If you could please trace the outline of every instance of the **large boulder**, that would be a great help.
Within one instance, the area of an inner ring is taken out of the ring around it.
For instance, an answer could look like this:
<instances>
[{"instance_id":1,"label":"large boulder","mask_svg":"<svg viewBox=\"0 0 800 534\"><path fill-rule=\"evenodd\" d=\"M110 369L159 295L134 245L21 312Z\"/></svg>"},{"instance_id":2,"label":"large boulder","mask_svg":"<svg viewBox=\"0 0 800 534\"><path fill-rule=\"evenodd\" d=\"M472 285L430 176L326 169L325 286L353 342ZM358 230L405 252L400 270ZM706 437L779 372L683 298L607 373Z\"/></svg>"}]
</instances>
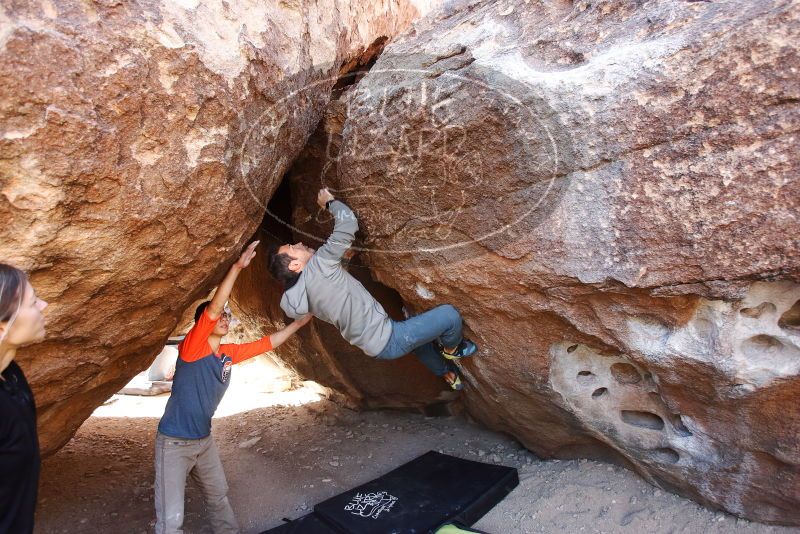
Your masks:
<instances>
[{"instance_id":1,"label":"large boulder","mask_svg":"<svg viewBox=\"0 0 800 534\"><path fill-rule=\"evenodd\" d=\"M49 453L67 441L91 411L148 364L160 350L186 306L213 287L261 222L265 206L283 175L316 126L340 72L369 60L391 38L427 9L424 3L393 0L387 2L227 1L47 1L31 3L0 1L0 125L0 258L27 270L40 295L48 301L48 340L18 354L37 397L42 448Z\"/></svg>"},{"instance_id":2,"label":"large boulder","mask_svg":"<svg viewBox=\"0 0 800 534\"><path fill-rule=\"evenodd\" d=\"M792 1L732 2L506 1L461 2L424 19L390 45L349 96L333 185L361 218L361 256L377 281L396 290L405 305L416 312L443 302L457 305L481 351L463 366L468 385L463 397L471 414L493 428L513 434L536 453L548 457L601 456L630 466L651 482L738 515L766 522L800 524L800 236L797 132L800 125L800 7Z\"/></svg>"}]
</instances>

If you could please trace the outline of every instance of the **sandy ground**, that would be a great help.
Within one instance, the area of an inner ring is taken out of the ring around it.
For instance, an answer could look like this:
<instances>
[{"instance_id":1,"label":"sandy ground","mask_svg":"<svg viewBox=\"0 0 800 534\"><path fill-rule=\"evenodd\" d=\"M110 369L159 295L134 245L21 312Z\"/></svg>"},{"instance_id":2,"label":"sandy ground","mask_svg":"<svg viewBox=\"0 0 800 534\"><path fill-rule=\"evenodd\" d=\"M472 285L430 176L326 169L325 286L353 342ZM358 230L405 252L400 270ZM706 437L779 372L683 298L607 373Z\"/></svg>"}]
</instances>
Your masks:
<instances>
[{"instance_id":1,"label":"sandy ground","mask_svg":"<svg viewBox=\"0 0 800 534\"><path fill-rule=\"evenodd\" d=\"M762 525L705 509L690 501L652 487L627 470L591 461L541 461L520 447L518 443L507 436L485 430L461 417L432 417L392 411L357 413L345 410L324 399L313 386L272 394L263 392L264 387L236 377L254 375L235 368L233 382L215 417L213 433L220 449L230 488L229 497L244 533L257 533L281 523L281 518L296 518L308 512L315 503L376 477L431 449L468 458L518 467L521 485L474 527L493 533L574 532L619 533L800 533L800 529ZM44 461L36 533L144 533L153 531L153 453L155 430L168 396L150 397L115 396L99 409L60 452ZM204 521L202 497L192 484L187 489L186 533L211 533Z\"/></svg>"}]
</instances>

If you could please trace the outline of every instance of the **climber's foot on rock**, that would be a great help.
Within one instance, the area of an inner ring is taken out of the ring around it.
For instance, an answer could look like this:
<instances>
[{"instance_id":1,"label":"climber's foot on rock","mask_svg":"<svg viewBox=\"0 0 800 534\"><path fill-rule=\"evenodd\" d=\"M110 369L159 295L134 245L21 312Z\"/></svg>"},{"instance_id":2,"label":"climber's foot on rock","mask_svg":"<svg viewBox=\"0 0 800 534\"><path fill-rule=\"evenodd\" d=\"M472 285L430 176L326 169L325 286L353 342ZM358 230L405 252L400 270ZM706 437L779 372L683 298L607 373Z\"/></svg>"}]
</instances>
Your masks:
<instances>
[{"instance_id":1,"label":"climber's foot on rock","mask_svg":"<svg viewBox=\"0 0 800 534\"><path fill-rule=\"evenodd\" d=\"M459 391L463 389L463 384L457 371L449 371L443 375L443 377L450 387L454 390Z\"/></svg>"},{"instance_id":2,"label":"climber's foot on rock","mask_svg":"<svg viewBox=\"0 0 800 534\"><path fill-rule=\"evenodd\" d=\"M449 360L456 360L471 356L477 352L478 348L476 344L467 338L463 338L457 347L453 349L449 349L442 347L440 351L443 357Z\"/></svg>"}]
</instances>

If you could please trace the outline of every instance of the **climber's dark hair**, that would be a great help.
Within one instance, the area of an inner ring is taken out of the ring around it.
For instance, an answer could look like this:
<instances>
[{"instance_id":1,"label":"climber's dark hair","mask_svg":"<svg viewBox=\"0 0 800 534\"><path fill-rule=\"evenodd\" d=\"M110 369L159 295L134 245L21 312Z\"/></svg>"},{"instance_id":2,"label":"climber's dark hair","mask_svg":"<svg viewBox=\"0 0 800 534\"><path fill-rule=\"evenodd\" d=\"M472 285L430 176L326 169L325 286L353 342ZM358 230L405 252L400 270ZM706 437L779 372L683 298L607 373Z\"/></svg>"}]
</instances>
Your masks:
<instances>
[{"instance_id":1,"label":"climber's dark hair","mask_svg":"<svg viewBox=\"0 0 800 534\"><path fill-rule=\"evenodd\" d=\"M19 269L8 264L0 263L0 321L8 321L19 311L23 298L28 279L26 274Z\"/></svg>"},{"instance_id":2,"label":"climber's dark hair","mask_svg":"<svg viewBox=\"0 0 800 534\"><path fill-rule=\"evenodd\" d=\"M273 244L269 246L268 257L268 267L271 274L275 279L283 283L285 291L289 289L296 283L300 276L300 273L289 270L289 265L292 259L288 254L278 252L281 245Z\"/></svg>"},{"instance_id":3,"label":"climber's dark hair","mask_svg":"<svg viewBox=\"0 0 800 534\"><path fill-rule=\"evenodd\" d=\"M195 311L194 318L195 322L198 322L203 312L208 306L211 302L212 301L205 301L200 304L197 307Z\"/></svg>"}]
</instances>

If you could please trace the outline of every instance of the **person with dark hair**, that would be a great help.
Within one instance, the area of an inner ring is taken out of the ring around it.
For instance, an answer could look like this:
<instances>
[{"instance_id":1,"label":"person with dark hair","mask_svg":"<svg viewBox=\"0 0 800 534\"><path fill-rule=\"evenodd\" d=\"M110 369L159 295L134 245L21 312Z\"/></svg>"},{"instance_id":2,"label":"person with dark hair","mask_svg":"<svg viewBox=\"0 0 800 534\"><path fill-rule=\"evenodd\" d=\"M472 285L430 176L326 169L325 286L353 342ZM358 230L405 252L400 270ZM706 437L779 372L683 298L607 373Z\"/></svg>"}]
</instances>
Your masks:
<instances>
[{"instance_id":1,"label":"person with dark hair","mask_svg":"<svg viewBox=\"0 0 800 534\"><path fill-rule=\"evenodd\" d=\"M33 394L21 369L14 360L18 348L41 341L45 334L45 321L43 312L48 304L38 297L24 272L12 266L0 263L0 533L32 534L40 470L40 453L36 422L36 412Z\"/></svg>"},{"instance_id":2,"label":"person with dark hair","mask_svg":"<svg viewBox=\"0 0 800 534\"><path fill-rule=\"evenodd\" d=\"M270 247L268 262L271 274L285 285L280 306L289 317L296 318L310 314L337 327L347 341L363 350L367 355L386 360L399 358L411 352L435 375L443 377L453 390L461 390L463 386L458 370L452 361L474 355L478 345L462 336L462 317L456 308L448 304L441 305L403 321L395 321L389 317L378 301L354 278L342 266L342 259L354 240L358 227L356 216L346 204L334 198L326 187L319 191L317 199L320 208L330 210L335 220L333 231L326 242L318 251L306 246L302 242Z\"/></svg>"},{"instance_id":3,"label":"person with dark hair","mask_svg":"<svg viewBox=\"0 0 800 534\"><path fill-rule=\"evenodd\" d=\"M247 247L239 259L230 269L211 300L200 304L195 311L195 323L178 347L179 354L170 398L158 426L155 459L155 482L156 534L173 534L181 532L184 516L184 495L187 475L191 475L198 483L204 496L212 529L216 534L240 532L227 496L228 487L217 448L211 435L211 419L229 384L232 366L247 359L278 347L300 328L310 321L311 316L300 317L284 329L251 343L241 344L222 344L221 340L228 332L231 317L225 306L239 273L250 264L259 241L255 241Z\"/></svg>"}]
</instances>

